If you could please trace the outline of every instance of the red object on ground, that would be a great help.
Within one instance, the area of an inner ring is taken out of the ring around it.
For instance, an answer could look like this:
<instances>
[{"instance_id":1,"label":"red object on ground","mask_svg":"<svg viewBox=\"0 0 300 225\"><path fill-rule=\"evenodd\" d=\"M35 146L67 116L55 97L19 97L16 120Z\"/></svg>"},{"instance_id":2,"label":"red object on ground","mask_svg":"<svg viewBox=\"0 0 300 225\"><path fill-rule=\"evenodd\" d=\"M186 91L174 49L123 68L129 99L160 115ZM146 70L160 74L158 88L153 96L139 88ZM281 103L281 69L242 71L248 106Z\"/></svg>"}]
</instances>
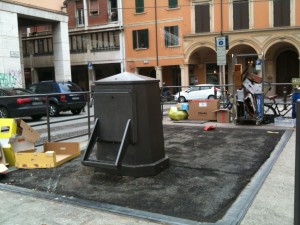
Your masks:
<instances>
[{"instance_id":1,"label":"red object on ground","mask_svg":"<svg viewBox=\"0 0 300 225\"><path fill-rule=\"evenodd\" d=\"M206 131L215 129L215 127L211 125L208 125L204 127L203 130Z\"/></svg>"}]
</instances>

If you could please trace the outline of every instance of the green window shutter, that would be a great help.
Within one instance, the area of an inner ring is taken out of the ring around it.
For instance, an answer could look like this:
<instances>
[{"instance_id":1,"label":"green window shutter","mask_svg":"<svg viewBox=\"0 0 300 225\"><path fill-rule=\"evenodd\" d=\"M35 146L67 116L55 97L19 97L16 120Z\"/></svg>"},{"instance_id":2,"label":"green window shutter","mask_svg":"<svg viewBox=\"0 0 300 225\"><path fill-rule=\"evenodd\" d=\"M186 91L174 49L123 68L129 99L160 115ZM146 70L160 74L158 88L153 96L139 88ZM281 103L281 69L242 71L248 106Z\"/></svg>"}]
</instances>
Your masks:
<instances>
[{"instance_id":1,"label":"green window shutter","mask_svg":"<svg viewBox=\"0 0 300 225\"><path fill-rule=\"evenodd\" d=\"M177 0L168 0L169 4L168 2L169 6L169 8L177 8L178 7L178 3Z\"/></svg>"},{"instance_id":2,"label":"green window shutter","mask_svg":"<svg viewBox=\"0 0 300 225\"><path fill-rule=\"evenodd\" d=\"M137 31L132 31L133 41L133 49L136 49L137 47L137 40L136 35L137 37Z\"/></svg>"},{"instance_id":3,"label":"green window shutter","mask_svg":"<svg viewBox=\"0 0 300 225\"><path fill-rule=\"evenodd\" d=\"M165 45L166 47L169 46L169 40L168 42L169 38L169 29L168 28L170 27L165 27L164 29L164 33Z\"/></svg>"},{"instance_id":4,"label":"green window shutter","mask_svg":"<svg viewBox=\"0 0 300 225\"><path fill-rule=\"evenodd\" d=\"M148 29L147 29L145 30L144 31L144 38L145 44L144 42L144 47L147 48L149 47L149 42L148 33Z\"/></svg>"},{"instance_id":5,"label":"green window shutter","mask_svg":"<svg viewBox=\"0 0 300 225\"><path fill-rule=\"evenodd\" d=\"M136 4L136 13L139 13L144 12L144 0L135 0Z\"/></svg>"},{"instance_id":6,"label":"green window shutter","mask_svg":"<svg viewBox=\"0 0 300 225\"><path fill-rule=\"evenodd\" d=\"M174 26L174 43L172 44L176 45L180 44L178 42L178 37L179 33L178 30L178 26Z\"/></svg>"}]
</instances>

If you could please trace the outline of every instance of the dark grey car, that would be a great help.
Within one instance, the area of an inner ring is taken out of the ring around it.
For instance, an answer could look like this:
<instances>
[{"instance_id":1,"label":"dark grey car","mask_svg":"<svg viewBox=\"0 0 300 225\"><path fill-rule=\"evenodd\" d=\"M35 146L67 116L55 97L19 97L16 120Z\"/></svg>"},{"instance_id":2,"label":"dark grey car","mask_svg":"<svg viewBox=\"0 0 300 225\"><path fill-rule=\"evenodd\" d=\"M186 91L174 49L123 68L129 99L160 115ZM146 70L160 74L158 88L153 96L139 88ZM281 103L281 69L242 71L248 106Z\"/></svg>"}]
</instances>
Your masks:
<instances>
[{"instance_id":1,"label":"dark grey car","mask_svg":"<svg viewBox=\"0 0 300 225\"><path fill-rule=\"evenodd\" d=\"M50 112L49 113L50 116L58 116L60 112L65 111L71 111L75 115L80 114L84 107L85 107L86 103L85 97L83 93L79 93L83 91L78 85L74 83L69 81L65 82L47 81L41 81L43 82L36 83L29 86L29 90L37 94L52 94L49 97Z\"/></svg>"},{"instance_id":2,"label":"dark grey car","mask_svg":"<svg viewBox=\"0 0 300 225\"><path fill-rule=\"evenodd\" d=\"M35 120L39 120L46 115L46 106L44 98L29 95L34 95L34 93L22 88L0 88L0 118L8 118L25 117L29 116Z\"/></svg>"}]
</instances>

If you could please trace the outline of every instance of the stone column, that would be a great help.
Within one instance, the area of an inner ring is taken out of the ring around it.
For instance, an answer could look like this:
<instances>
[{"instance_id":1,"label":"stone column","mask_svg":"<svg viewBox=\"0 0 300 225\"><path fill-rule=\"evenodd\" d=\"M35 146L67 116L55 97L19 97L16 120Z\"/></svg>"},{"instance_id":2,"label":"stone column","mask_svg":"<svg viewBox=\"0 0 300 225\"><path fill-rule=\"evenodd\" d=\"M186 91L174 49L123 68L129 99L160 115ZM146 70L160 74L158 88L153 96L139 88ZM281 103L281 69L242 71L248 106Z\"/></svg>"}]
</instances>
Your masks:
<instances>
[{"instance_id":1,"label":"stone column","mask_svg":"<svg viewBox=\"0 0 300 225\"><path fill-rule=\"evenodd\" d=\"M91 91L91 87L96 79L95 76L95 71L94 66L89 67L88 65L88 79L89 87L89 91Z\"/></svg>"},{"instance_id":2,"label":"stone column","mask_svg":"<svg viewBox=\"0 0 300 225\"><path fill-rule=\"evenodd\" d=\"M25 88L26 88L25 78L24 65L24 60L23 56L22 52L23 54L22 38L22 29L19 28L19 46L20 50L19 48L20 56L20 62L21 72L20 72L22 79L21 77L22 81L22 87Z\"/></svg>"},{"instance_id":3,"label":"stone column","mask_svg":"<svg viewBox=\"0 0 300 225\"><path fill-rule=\"evenodd\" d=\"M135 72L133 73L138 74L139 74L139 68L135 67Z\"/></svg>"},{"instance_id":4,"label":"stone column","mask_svg":"<svg viewBox=\"0 0 300 225\"><path fill-rule=\"evenodd\" d=\"M1 50L0 51L0 72L1 76L0 83L0 87L22 87L25 85L24 82L22 67L20 57L21 57L20 46L19 30L18 25L18 18L16 13L12 13L5 11L0 11L1 30L0 35Z\"/></svg>"},{"instance_id":5,"label":"stone column","mask_svg":"<svg viewBox=\"0 0 300 225\"><path fill-rule=\"evenodd\" d=\"M161 88L162 84L162 80L163 82L162 77L162 70L161 66L157 66L155 67L156 75L156 79L159 79L160 80L159 85Z\"/></svg>"},{"instance_id":6,"label":"stone column","mask_svg":"<svg viewBox=\"0 0 300 225\"><path fill-rule=\"evenodd\" d=\"M183 87L182 90L186 90L188 88L189 84L189 70L188 70L189 68L187 64L182 64L184 65L180 65L181 73L181 86Z\"/></svg>"},{"instance_id":7,"label":"stone column","mask_svg":"<svg viewBox=\"0 0 300 225\"><path fill-rule=\"evenodd\" d=\"M58 81L72 81L71 72L70 58L69 41L68 30L68 26L67 22L58 22L60 23L53 24L53 45L54 57L53 61L55 70L55 79Z\"/></svg>"},{"instance_id":8,"label":"stone column","mask_svg":"<svg viewBox=\"0 0 300 225\"><path fill-rule=\"evenodd\" d=\"M300 77L300 57L298 57L299 63L299 72L298 77Z\"/></svg>"}]
</instances>

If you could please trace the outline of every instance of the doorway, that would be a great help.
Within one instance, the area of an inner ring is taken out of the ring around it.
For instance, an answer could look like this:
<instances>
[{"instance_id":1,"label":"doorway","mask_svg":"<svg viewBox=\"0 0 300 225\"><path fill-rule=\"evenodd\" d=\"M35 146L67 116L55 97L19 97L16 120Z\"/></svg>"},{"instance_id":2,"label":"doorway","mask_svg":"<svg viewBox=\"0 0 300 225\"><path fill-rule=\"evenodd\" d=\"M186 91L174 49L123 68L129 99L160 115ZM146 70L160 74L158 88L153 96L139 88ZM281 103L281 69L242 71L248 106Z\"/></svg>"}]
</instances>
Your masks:
<instances>
[{"instance_id":1,"label":"doorway","mask_svg":"<svg viewBox=\"0 0 300 225\"><path fill-rule=\"evenodd\" d=\"M294 51L290 50L282 52L278 55L276 62L276 83L291 83L293 77L294 78L299 77L299 63L298 54ZM276 90L276 94L280 95L281 97L283 94L283 85L277 85ZM290 85L286 85L287 91L288 94L292 92L292 86Z\"/></svg>"}]
</instances>

